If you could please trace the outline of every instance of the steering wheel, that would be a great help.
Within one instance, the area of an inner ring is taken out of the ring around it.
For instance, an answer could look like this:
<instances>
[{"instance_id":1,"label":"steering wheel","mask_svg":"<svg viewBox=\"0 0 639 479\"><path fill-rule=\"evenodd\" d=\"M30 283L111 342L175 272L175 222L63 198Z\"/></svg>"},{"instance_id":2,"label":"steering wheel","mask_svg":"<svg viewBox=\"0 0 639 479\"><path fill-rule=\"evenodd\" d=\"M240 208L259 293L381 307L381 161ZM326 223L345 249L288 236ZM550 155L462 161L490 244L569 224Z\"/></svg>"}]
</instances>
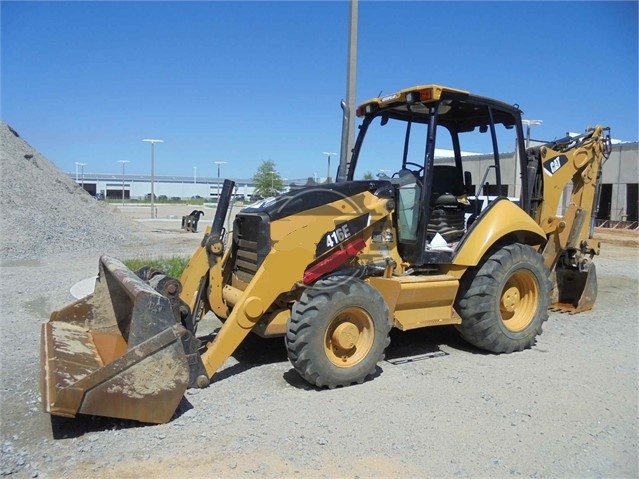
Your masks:
<instances>
[{"instance_id":1,"label":"steering wheel","mask_svg":"<svg viewBox=\"0 0 639 479\"><path fill-rule=\"evenodd\" d=\"M400 172L410 172L409 176L413 178L415 182L420 188L423 186L421 177L420 173L424 170L424 167L415 163L410 162L406 162L400 171L393 174L392 178L400 177ZM406 168L407 164L413 166L417 168L417 171ZM411 184L410 183L405 184Z\"/></svg>"},{"instance_id":2,"label":"steering wheel","mask_svg":"<svg viewBox=\"0 0 639 479\"><path fill-rule=\"evenodd\" d=\"M418 176L420 176L424 169L424 166L411 162L406 162L405 165L409 165L414 166L418 169L414 173Z\"/></svg>"}]
</instances>

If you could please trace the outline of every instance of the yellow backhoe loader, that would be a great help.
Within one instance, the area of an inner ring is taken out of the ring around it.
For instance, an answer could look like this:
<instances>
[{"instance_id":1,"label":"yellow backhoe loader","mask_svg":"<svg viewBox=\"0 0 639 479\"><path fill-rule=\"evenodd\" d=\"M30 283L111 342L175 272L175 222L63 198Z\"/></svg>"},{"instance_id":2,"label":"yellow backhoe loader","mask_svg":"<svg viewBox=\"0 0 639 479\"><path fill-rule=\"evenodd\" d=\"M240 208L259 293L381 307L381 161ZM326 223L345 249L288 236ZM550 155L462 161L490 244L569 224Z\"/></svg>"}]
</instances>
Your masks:
<instances>
[{"instance_id":1,"label":"yellow backhoe loader","mask_svg":"<svg viewBox=\"0 0 639 479\"><path fill-rule=\"evenodd\" d=\"M594 260L600 245L591 238L603 160L610 152L609 129L597 125L581 135L527 148L519 107L456 89L424 84L365 102L356 110L361 123L355 144L335 183L310 186L250 205L236 214L231 232L223 228L235 184L225 180L217 213L179 281L147 268L134 274L116 259L102 256L94 293L55 312L41 330L41 388L43 409L50 414L69 417L90 414L156 423L169 421L188 387L204 387L250 332L265 337L282 336L293 368L314 386L333 388L362 382L373 374L388 345L390 328L408 329L455 324L465 341L493 353L508 353L532 347L551 309L572 313L592 309L597 290ZM211 311L223 322L213 339L203 344L196 331L201 319ZM469 198L481 195L491 199L487 207L471 211ZM513 175L519 201L510 201L505 175ZM355 180L372 166L382 170L377 179ZM473 170L481 182L473 185Z\"/></svg>"}]
</instances>

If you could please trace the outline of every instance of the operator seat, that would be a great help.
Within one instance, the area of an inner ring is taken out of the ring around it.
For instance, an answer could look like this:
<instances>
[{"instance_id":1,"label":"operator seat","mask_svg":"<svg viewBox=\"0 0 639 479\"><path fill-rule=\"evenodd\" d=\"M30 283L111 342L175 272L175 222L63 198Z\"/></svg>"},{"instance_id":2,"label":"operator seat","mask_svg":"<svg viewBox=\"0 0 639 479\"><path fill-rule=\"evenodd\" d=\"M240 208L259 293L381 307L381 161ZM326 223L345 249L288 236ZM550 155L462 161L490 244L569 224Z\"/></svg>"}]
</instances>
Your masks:
<instances>
[{"instance_id":1,"label":"operator seat","mask_svg":"<svg viewBox=\"0 0 639 479\"><path fill-rule=\"evenodd\" d=\"M433 170L433 176L429 221L427 227L427 239L429 243L438 232L449 244L459 241L465 232L464 220L465 206L468 202L465 188L460 171L457 167L450 165L434 165Z\"/></svg>"}]
</instances>

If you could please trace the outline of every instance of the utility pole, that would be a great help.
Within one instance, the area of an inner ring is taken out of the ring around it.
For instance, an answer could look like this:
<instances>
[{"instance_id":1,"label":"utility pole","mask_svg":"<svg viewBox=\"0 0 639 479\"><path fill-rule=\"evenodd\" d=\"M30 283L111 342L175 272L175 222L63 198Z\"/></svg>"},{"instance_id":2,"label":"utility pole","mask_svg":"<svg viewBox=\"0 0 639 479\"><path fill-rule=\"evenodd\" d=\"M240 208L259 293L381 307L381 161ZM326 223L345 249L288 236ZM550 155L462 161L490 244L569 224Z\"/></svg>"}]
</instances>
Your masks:
<instances>
[{"instance_id":1,"label":"utility pole","mask_svg":"<svg viewBox=\"0 0 639 479\"><path fill-rule=\"evenodd\" d=\"M342 133L340 155L340 162L337 181L345 181L348 167L349 156L354 146L355 118L356 74L357 72L357 48L358 26L358 0L350 0L350 17L348 43L347 76L347 90L346 101L341 102L343 112Z\"/></svg>"},{"instance_id":2,"label":"utility pole","mask_svg":"<svg viewBox=\"0 0 639 479\"><path fill-rule=\"evenodd\" d=\"M154 193L154 143L163 143L163 140L157 139L143 139L142 142L147 142L151 144L151 219L155 218L155 214Z\"/></svg>"},{"instance_id":3,"label":"utility pole","mask_svg":"<svg viewBox=\"0 0 639 479\"><path fill-rule=\"evenodd\" d=\"M124 182L125 172L125 165L131 161L127 160L118 160L119 163L122 163L122 206L124 206L125 192L125 186Z\"/></svg>"}]
</instances>

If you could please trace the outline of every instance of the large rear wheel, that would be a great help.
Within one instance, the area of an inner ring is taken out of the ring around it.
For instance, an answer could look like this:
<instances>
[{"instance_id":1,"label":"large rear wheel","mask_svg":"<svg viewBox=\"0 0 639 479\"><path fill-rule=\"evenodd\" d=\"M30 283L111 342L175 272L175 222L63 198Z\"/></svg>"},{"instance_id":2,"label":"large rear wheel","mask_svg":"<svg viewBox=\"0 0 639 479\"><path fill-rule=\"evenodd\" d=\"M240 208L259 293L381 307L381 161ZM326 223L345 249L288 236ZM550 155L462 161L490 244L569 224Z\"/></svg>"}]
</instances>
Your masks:
<instances>
[{"instance_id":1,"label":"large rear wheel","mask_svg":"<svg viewBox=\"0 0 639 479\"><path fill-rule=\"evenodd\" d=\"M358 279L343 277L334 277L319 281L312 287L307 289L293 308L287 327L286 342L288 356L293 366L304 379L317 386L333 388L362 382L375 372L377 363L383 359L385 349L390 342L389 333L391 328L390 313L384 300L377 290L368 284Z\"/></svg>"},{"instance_id":2,"label":"large rear wheel","mask_svg":"<svg viewBox=\"0 0 639 479\"><path fill-rule=\"evenodd\" d=\"M482 349L496 353L508 353L529 348L535 343L536 338L542 331L543 322L547 320L552 288L548 269L544 264L542 256L529 246L515 243L491 249L478 266L469 270L462 279L455 305L457 311L462 318L462 322L458 329L465 340Z\"/></svg>"}]
</instances>

